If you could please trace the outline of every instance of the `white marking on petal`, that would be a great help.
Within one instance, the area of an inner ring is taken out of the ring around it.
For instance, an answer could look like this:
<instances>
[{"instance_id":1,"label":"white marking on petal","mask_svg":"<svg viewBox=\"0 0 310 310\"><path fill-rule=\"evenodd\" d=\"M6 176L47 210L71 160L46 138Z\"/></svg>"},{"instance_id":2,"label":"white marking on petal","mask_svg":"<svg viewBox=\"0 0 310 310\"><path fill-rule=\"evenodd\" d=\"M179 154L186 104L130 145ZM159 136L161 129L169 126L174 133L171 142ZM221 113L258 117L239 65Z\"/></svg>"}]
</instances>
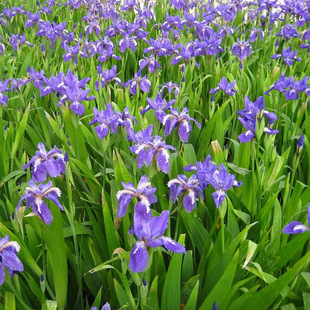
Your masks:
<instances>
[{"instance_id":1,"label":"white marking on petal","mask_svg":"<svg viewBox=\"0 0 310 310\"><path fill-rule=\"evenodd\" d=\"M134 195L135 193L133 191L126 189L122 190L121 190L117 192L116 196L118 200L120 199L121 195L125 194Z\"/></svg>"},{"instance_id":2,"label":"white marking on petal","mask_svg":"<svg viewBox=\"0 0 310 310\"><path fill-rule=\"evenodd\" d=\"M11 246L14 247L17 252L21 251L20 250L20 245L15 241L11 241L9 242L8 242L1 246L3 247L0 247L0 253L6 248Z\"/></svg>"},{"instance_id":3,"label":"white marking on petal","mask_svg":"<svg viewBox=\"0 0 310 310\"><path fill-rule=\"evenodd\" d=\"M183 184L177 179L174 179L170 180L167 184L168 188L170 188L170 186L174 183Z\"/></svg>"}]
</instances>

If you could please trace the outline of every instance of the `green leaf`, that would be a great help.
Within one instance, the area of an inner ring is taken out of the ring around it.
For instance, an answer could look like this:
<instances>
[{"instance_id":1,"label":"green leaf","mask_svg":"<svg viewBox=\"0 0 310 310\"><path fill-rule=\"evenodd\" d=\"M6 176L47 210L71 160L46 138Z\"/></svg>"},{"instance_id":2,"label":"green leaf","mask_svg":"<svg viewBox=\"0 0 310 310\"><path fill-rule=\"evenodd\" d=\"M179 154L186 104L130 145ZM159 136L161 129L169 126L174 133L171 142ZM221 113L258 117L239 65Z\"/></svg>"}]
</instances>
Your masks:
<instances>
[{"instance_id":1,"label":"green leaf","mask_svg":"<svg viewBox=\"0 0 310 310\"><path fill-rule=\"evenodd\" d=\"M310 251L305 256L300 259L295 265L276 280L252 296L248 295L246 299L242 300L242 303L238 302L238 298L229 308L229 310L248 309L258 309L262 310L266 309L270 309L273 303L278 297L280 294L289 284L302 269L308 265L310 258Z\"/></svg>"},{"instance_id":2,"label":"green leaf","mask_svg":"<svg viewBox=\"0 0 310 310\"><path fill-rule=\"evenodd\" d=\"M193 289L191 294L188 300L184 309L185 310L189 310L196 309L197 300L199 287L199 279Z\"/></svg>"},{"instance_id":3,"label":"green leaf","mask_svg":"<svg viewBox=\"0 0 310 310\"><path fill-rule=\"evenodd\" d=\"M162 298L161 309L163 310L180 309L180 300L181 294L180 296L181 274L181 269L183 254L174 253L171 262L170 262L164 285ZM185 235L181 235L179 241L181 244L184 243Z\"/></svg>"},{"instance_id":4,"label":"green leaf","mask_svg":"<svg viewBox=\"0 0 310 310\"><path fill-rule=\"evenodd\" d=\"M229 293L235 276L237 266L239 255L239 250L237 250L232 259L228 265L225 271L216 284L212 290L208 295L199 309L201 310L208 309L212 309L212 306L214 302L218 302L217 303L220 309L222 304L225 300L225 299Z\"/></svg>"},{"instance_id":5,"label":"green leaf","mask_svg":"<svg viewBox=\"0 0 310 310\"><path fill-rule=\"evenodd\" d=\"M16 309L15 300L15 295L13 293L6 291L5 294L5 310L14 310Z\"/></svg>"}]
</instances>

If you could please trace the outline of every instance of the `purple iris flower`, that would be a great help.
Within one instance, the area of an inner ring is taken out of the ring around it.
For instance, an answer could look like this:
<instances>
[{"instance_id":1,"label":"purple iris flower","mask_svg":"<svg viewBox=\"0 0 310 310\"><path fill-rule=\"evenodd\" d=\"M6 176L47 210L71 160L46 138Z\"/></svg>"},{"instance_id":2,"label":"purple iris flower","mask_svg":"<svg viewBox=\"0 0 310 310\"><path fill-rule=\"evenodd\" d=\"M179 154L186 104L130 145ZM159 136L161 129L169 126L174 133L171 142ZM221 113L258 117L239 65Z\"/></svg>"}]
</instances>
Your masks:
<instances>
[{"instance_id":1,"label":"purple iris flower","mask_svg":"<svg viewBox=\"0 0 310 310\"><path fill-rule=\"evenodd\" d=\"M208 38L204 38L203 41L196 41L195 44L194 56L215 55L216 55L220 52L223 52L224 50L221 46L222 38L220 37L212 31L212 32Z\"/></svg>"},{"instance_id":2,"label":"purple iris flower","mask_svg":"<svg viewBox=\"0 0 310 310\"><path fill-rule=\"evenodd\" d=\"M30 68L28 67L27 71L29 75L30 79L34 84L35 87L40 88L43 86L44 70L38 71L37 71L32 67Z\"/></svg>"},{"instance_id":3,"label":"purple iris flower","mask_svg":"<svg viewBox=\"0 0 310 310\"><path fill-rule=\"evenodd\" d=\"M8 96L3 93L9 90L8 87L9 80L3 80L3 83L0 79L0 103L5 106L7 105L8 97Z\"/></svg>"},{"instance_id":4,"label":"purple iris flower","mask_svg":"<svg viewBox=\"0 0 310 310\"><path fill-rule=\"evenodd\" d=\"M170 0L170 5L175 7L177 10L181 9L185 9L187 6L187 0Z\"/></svg>"},{"instance_id":5,"label":"purple iris flower","mask_svg":"<svg viewBox=\"0 0 310 310\"><path fill-rule=\"evenodd\" d=\"M245 98L245 109L237 112L242 116L238 118L247 131L238 136L240 142L244 143L249 141L255 137L256 123L260 126L264 116L267 118L269 127L264 127L263 131L269 134L274 134L278 133L278 130L275 130L270 127L277 119L277 117L275 113L265 110L265 101L263 97L259 97L255 102L251 102L247 96Z\"/></svg>"},{"instance_id":6,"label":"purple iris flower","mask_svg":"<svg viewBox=\"0 0 310 310\"><path fill-rule=\"evenodd\" d=\"M36 185L33 180L29 180L29 185L26 189L26 194L22 196L19 202L18 202L16 210L20 208L22 201L26 199L26 208L28 209L32 206L34 213L41 217L42 221L48 225L50 225L53 219L52 213L45 202L44 202L43 198L51 200L55 204L63 211L64 210L58 199L61 195L60 189L53 186L52 180L46 184L42 184Z\"/></svg>"},{"instance_id":7,"label":"purple iris flower","mask_svg":"<svg viewBox=\"0 0 310 310\"><path fill-rule=\"evenodd\" d=\"M291 52L291 48L289 46L286 50L284 47L281 54L276 54L270 57L272 58L270 59L274 59L283 58L283 60L287 65L291 66L294 62L295 61L299 61L302 59L298 57L296 57L296 55L298 52L298 50L294 51L296 52Z\"/></svg>"},{"instance_id":8,"label":"purple iris flower","mask_svg":"<svg viewBox=\"0 0 310 310\"><path fill-rule=\"evenodd\" d=\"M285 227L282 231L283 233L290 234L297 234L302 233L307 231L310 232L310 228L309 227L305 225L300 222L296 221L292 221L286 226ZM308 225L310 225L310 204L308 207L308 215L307 219L308 221Z\"/></svg>"},{"instance_id":9,"label":"purple iris flower","mask_svg":"<svg viewBox=\"0 0 310 310\"><path fill-rule=\"evenodd\" d=\"M183 46L181 48L181 52L178 52L176 49L176 56L171 60L171 64L174 65L178 63L183 59L185 62L186 64L191 58L195 57L194 55L194 51L195 45L190 43L186 46L187 47ZM200 67L198 66L200 65L196 64L197 67Z\"/></svg>"},{"instance_id":10,"label":"purple iris flower","mask_svg":"<svg viewBox=\"0 0 310 310\"><path fill-rule=\"evenodd\" d=\"M274 89L277 90L282 93L283 92L287 91L286 90L294 80L293 76L286 78L286 77L282 72L280 76L280 78L270 87L271 88L264 93L267 95L269 95L269 92Z\"/></svg>"},{"instance_id":11,"label":"purple iris flower","mask_svg":"<svg viewBox=\"0 0 310 310\"><path fill-rule=\"evenodd\" d=\"M196 200L200 195L204 200L203 190L198 179L196 175L192 175L189 179L184 175L178 175L176 179L170 180L167 185L170 189L170 200L175 202L180 194L184 192L183 200L183 204L184 208L188 213L192 212L196 205Z\"/></svg>"},{"instance_id":12,"label":"purple iris flower","mask_svg":"<svg viewBox=\"0 0 310 310\"><path fill-rule=\"evenodd\" d=\"M99 82L101 82L102 88L109 84L110 82L114 81L118 83L119 85L124 86L125 86L121 81L120 79L116 77L117 73L117 67L115 64L110 70L108 69L104 71L103 71L101 66L97 66L97 71L99 75L99 80L95 82L96 89L98 92L99 86Z\"/></svg>"},{"instance_id":13,"label":"purple iris flower","mask_svg":"<svg viewBox=\"0 0 310 310\"><path fill-rule=\"evenodd\" d=\"M121 115L120 113L116 111L112 111L112 105L110 102L107 106L106 110L100 111L100 112L95 108L93 108L94 113L94 117L88 125L92 125L98 122L100 124L95 127L95 130L99 138L102 139L107 136L110 130L112 134L116 132L119 125L120 125L120 121Z\"/></svg>"},{"instance_id":14,"label":"purple iris flower","mask_svg":"<svg viewBox=\"0 0 310 310\"><path fill-rule=\"evenodd\" d=\"M220 169L215 171L212 175L210 179L210 183L214 188L216 191L212 194L216 207L219 207L222 203L226 196L226 191L227 191L233 186L238 187L242 185L241 181L237 182L235 179L235 175L231 174L228 173L226 167L222 163Z\"/></svg>"},{"instance_id":15,"label":"purple iris flower","mask_svg":"<svg viewBox=\"0 0 310 310\"><path fill-rule=\"evenodd\" d=\"M125 87L129 86L130 93L133 95L136 95L137 89L138 84L140 88L143 92L149 93L150 91L151 82L148 80L147 76L145 76L141 77L141 74L137 73L135 73L134 78L127 81L125 85Z\"/></svg>"},{"instance_id":16,"label":"purple iris flower","mask_svg":"<svg viewBox=\"0 0 310 310\"><path fill-rule=\"evenodd\" d=\"M102 306L101 310L111 310L111 309L110 305L107 301L106 304ZM97 307L92 307L91 310L97 310Z\"/></svg>"},{"instance_id":17,"label":"purple iris flower","mask_svg":"<svg viewBox=\"0 0 310 310\"><path fill-rule=\"evenodd\" d=\"M278 34L275 36L282 37L286 40L288 40L293 37L301 37L301 36L298 32L293 24L287 24L283 26Z\"/></svg>"},{"instance_id":18,"label":"purple iris flower","mask_svg":"<svg viewBox=\"0 0 310 310\"><path fill-rule=\"evenodd\" d=\"M68 46L66 42L64 45L66 52L63 56L64 61L66 61L66 62L74 58L74 63L76 64L78 63L77 56L78 55L82 56L80 57L88 58L88 55L86 54L82 51L80 51L80 46L81 45L77 44L74 46Z\"/></svg>"},{"instance_id":19,"label":"purple iris flower","mask_svg":"<svg viewBox=\"0 0 310 310\"><path fill-rule=\"evenodd\" d=\"M152 38L150 38L150 42L151 46L145 49L143 53L146 54L150 52L151 52L155 55L158 55L159 57L166 56L164 55L170 56L174 53L176 49L178 49L180 45L173 46L175 45L167 38L159 38L155 40Z\"/></svg>"},{"instance_id":20,"label":"purple iris flower","mask_svg":"<svg viewBox=\"0 0 310 310\"><path fill-rule=\"evenodd\" d=\"M22 272L24 269L23 264L18 257L17 254L20 250L20 245L15 241L9 241L9 235L6 235L4 238L0 238L0 287L3 283L5 278L5 267L7 268L9 272L11 277L17 272Z\"/></svg>"},{"instance_id":21,"label":"purple iris flower","mask_svg":"<svg viewBox=\"0 0 310 310\"><path fill-rule=\"evenodd\" d=\"M131 130L133 129L133 123L134 121L137 125L138 123L138 122L136 118L132 115L129 112L129 108L127 107L125 107L121 115L121 124L119 125L126 127L127 133Z\"/></svg>"},{"instance_id":22,"label":"purple iris flower","mask_svg":"<svg viewBox=\"0 0 310 310\"><path fill-rule=\"evenodd\" d=\"M162 85L159 85L158 88L160 88L160 93L162 94L165 88L166 89L167 89L169 94L171 94L173 91L176 98L177 97L179 93L179 85L176 83L172 83L174 82L170 81Z\"/></svg>"},{"instance_id":23,"label":"purple iris flower","mask_svg":"<svg viewBox=\"0 0 310 310\"><path fill-rule=\"evenodd\" d=\"M143 131L139 131L135 134L132 130L129 135L129 139L133 140L137 144L130 147L130 151L138 156L137 160L139 169L145 164L147 168L153 160L156 160L157 166L162 171L167 174L170 168L170 156L168 150L177 151L173 146L167 145L165 141L162 141L162 137L156 135L154 140L152 134L153 126L151 125Z\"/></svg>"},{"instance_id":24,"label":"purple iris flower","mask_svg":"<svg viewBox=\"0 0 310 310\"><path fill-rule=\"evenodd\" d=\"M121 53L125 52L127 49L131 49L134 53L137 45L136 37L134 36L130 36L126 35L119 41L120 51Z\"/></svg>"},{"instance_id":25,"label":"purple iris flower","mask_svg":"<svg viewBox=\"0 0 310 310\"><path fill-rule=\"evenodd\" d=\"M150 73L154 73L155 72L157 68L161 69L161 67L159 63L156 59L154 55L152 53L149 57L145 57L144 55L144 59L139 60L139 71L141 72L143 68L147 66L148 70Z\"/></svg>"},{"instance_id":26,"label":"purple iris flower","mask_svg":"<svg viewBox=\"0 0 310 310\"><path fill-rule=\"evenodd\" d=\"M21 88L25 85L31 82L30 79L26 78L20 78L14 79L16 78L11 78L10 81L10 86L9 90L14 90L17 94L17 90L21 92Z\"/></svg>"},{"instance_id":27,"label":"purple iris flower","mask_svg":"<svg viewBox=\"0 0 310 310\"><path fill-rule=\"evenodd\" d=\"M164 99L163 100L162 95L160 92L153 101L151 98L147 98L147 100L148 104L146 108L141 111L141 114L144 114L151 109L154 109L157 119L162 123L163 121L163 119L166 114L164 111L171 108L171 107L175 102L176 101L175 99L171 100L168 102Z\"/></svg>"},{"instance_id":28,"label":"purple iris flower","mask_svg":"<svg viewBox=\"0 0 310 310\"><path fill-rule=\"evenodd\" d=\"M72 88L67 88L66 92L68 100L71 101L70 108L73 112L81 116L84 114L85 108L83 104L80 103L85 100L90 101L96 98L93 96L87 97L90 90L89 88L84 90L80 89L77 84L73 84Z\"/></svg>"},{"instance_id":29,"label":"purple iris flower","mask_svg":"<svg viewBox=\"0 0 310 310\"><path fill-rule=\"evenodd\" d=\"M165 127L165 134L166 136L170 135L173 129L173 128L178 127L178 133L181 140L184 143L188 141L190 132L191 132L192 128L190 121L194 121L198 128L201 129L201 126L199 122L193 118L191 118L188 114L188 109L186 106L180 114L177 109L171 108L171 110L170 114L166 114L163 119L163 122L162 122Z\"/></svg>"},{"instance_id":30,"label":"purple iris flower","mask_svg":"<svg viewBox=\"0 0 310 310\"><path fill-rule=\"evenodd\" d=\"M0 53L3 57L4 56L4 52L5 48L4 44L0 42Z\"/></svg>"},{"instance_id":31,"label":"purple iris flower","mask_svg":"<svg viewBox=\"0 0 310 310\"><path fill-rule=\"evenodd\" d=\"M88 24L85 28L86 33L86 37L88 37L91 33L95 32L99 37L101 32L100 25L101 24L98 19L99 18L93 18Z\"/></svg>"},{"instance_id":32,"label":"purple iris flower","mask_svg":"<svg viewBox=\"0 0 310 310\"><path fill-rule=\"evenodd\" d=\"M54 21L52 24L48 21L39 20L38 23L39 29L37 32L37 36L46 36L51 42L52 49L56 40L61 34L65 28L66 26L66 22L65 22L58 24L57 25Z\"/></svg>"},{"instance_id":33,"label":"purple iris flower","mask_svg":"<svg viewBox=\"0 0 310 310\"><path fill-rule=\"evenodd\" d=\"M236 80L235 79L232 83L228 83L227 79L224 76L218 84L218 87L214 88L210 90L210 93L213 94L217 93L220 89L227 94L227 95L232 96L238 91L234 89L236 82Z\"/></svg>"},{"instance_id":34,"label":"purple iris flower","mask_svg":"<svg viewBox=\"0 0 310 310\"><path fill-rule=\"evenodd\" d=\"M232 54L236 54L239 60L241 60L241 61L247 58L251 53L251 45L246 41L239 41L235 43L234 43L231 48Z\"/></svg>"},{"instance_id":35,"label":"purple iris flower","mask_svg":"<svg viewBox=\"0 0 310 310\"><path fill-rule=\"evenodd\" d=\"M30 12L27 13L28 19L29 20L26 20L25 24L25 28L29 28L36 24L37 24L40 19L40 17L41 11L37 11L37 12L33 14Z\"/></svg>"},{"instance_id":36,"label":"purple iris flower","mask_svg":"<svg viewBox=\"0 0 310 310\"><path fill-rule=\"evenodd\" d=\"M299 81L294 81L292 77L290 80L289 89L285 91L285 96L287 100L294 100L298 99L298 93L300 93L306 91L307 94L308 85L307 87L307 85L309 77L305 75L304 79L303 79Z\"/></svg>"},{"instance_id":37,"label":"purple iris flower","mask_svg":"<svg viewBox=\"0 0 310 310\"><path fill-rule=\"evenodd\" d=\"M149 258L148 248L153 247L164 246L168 250L178 253L182 253L185 254L185 248L179 243L168 237L163 235L168 227L169 217L170 211L167 210L162 212L160 216L154 217L151 212L147 212L145 205L140 205L136 207L134 215L134 229L129 232L134 233L138 239L135 244L130 254L129 268L134 272L141 272L145 270L148 264Z\"/></svg>"},{"instance_id":38,"label":"purple iris flower","mask_svg":"<svg viewBox=\"0 0 310 310\"><path fill-rule=\"evenodd\" d=\"M154 187L152 187L147 176L143 175L140 180L136 189L132 183L126 183L122 182L122 185L124 189L117 192L118 206L118 211L117 215L119 219L127 213L127 209L130 202L134 197L138 199L138 202L135 207L141 204L145 206L148 213L150 210L150 205L157 202L157 197L153 194L158 190Z\"/></svg>"},{"instance_id":39,"label":"purple iris flower","mask_svg":"<svg viewBox=\"0 0 310 310\"><path fill-rule=\"evenodd\" d=\"M304 135L303 133L299 138L297 142L297 154L300 154L303 148L305 142Z\"/></svg>"},{"instance_id":40,"label":"purple iris flower","mask_svg":"<svg viewBox=\"0 0 310 310\"><path fill-rule=\"evenodd\" d=\"M24 34L22 35L18 34L14 35L13 33L9 39L9 42L12 47L13 47L15 51L22 45L25 44L31 47L35 46L26 40L26 35Z\"/></svg>"},{"instance_id":41,"label":"purple iris flower","mask_svg":"<svg viewBox=\"0 0 310 310\"><path fill-rule=\"evenodd\" d=\"M253 27L250 33L249 40L247 40L251 43L256 41L257 39L257 35L259 35L260 40L263 41L264 41L264 38L265 34L262 28L257 29L254 27Z\"/></svg>"},{"instance_id":42,"label":"purple iris flower","mask_svg":"<svg viewBox=\"0 0 310 310\"><path fill-rule=\"evenodd\" d=\"M213 164L211 161L211 157L212 156L208 155L204 162L197 162L196 165L188 165L184 167L184 171L191 171L189 172L195 171L199 182L202 189L204 190L210 182L210 179L213 174L218 167L218 166Z\"/></svg>"},{"instance_id":43,"label":"purple iris flower","mask_svg":"<svg viewBox=\"0 0 310 310\"><path fill-rule=\"evenodd\" d=\"M39 151L36 151L36 155L32 157L30 161L22 167L24 170L31 166L32 166L31 170L32 176L33 181L38 182L42 182L46 181L48 176L55 178L62 174L65 174L65 163L68 162L68 155L63 155L62 151L57 149L56 146L51 150L47 152L43 143L39 143L37 147L38 147Z\"/></svg>"}]
</instances>

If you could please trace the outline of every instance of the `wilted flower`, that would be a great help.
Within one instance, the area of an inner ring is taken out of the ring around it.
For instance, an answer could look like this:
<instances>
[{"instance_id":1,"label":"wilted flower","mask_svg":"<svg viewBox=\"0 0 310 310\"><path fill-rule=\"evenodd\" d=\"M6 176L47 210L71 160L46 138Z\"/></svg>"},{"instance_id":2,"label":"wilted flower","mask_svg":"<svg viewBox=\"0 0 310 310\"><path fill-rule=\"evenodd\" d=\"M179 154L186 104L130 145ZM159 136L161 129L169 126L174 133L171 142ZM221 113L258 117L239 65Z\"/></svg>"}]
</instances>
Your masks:
<instances>
[{"instance_id":1,"label":"wilted flower","mask_svg":"<svg viewBox=\"0 0 310 310\"><path fill-rule=\"evenodd\" d=\"M185 248L179 243L164 235L164 233L168 227L169 217L170 211L167 210L162 212L160 216L154 217L150 211L148 212L144 205L139 205L135 207L134 218L134 229L129 231L137 236L138 240L135 244L130 254L129 268L134 272L141 272L145 270L147 266L149 258L148 248L153 247L164 246L168 250L178 253L182 253L185 254Z\"/></svg>"},{"instance_id":2,"label":"wilted flower","mask_svg":"<svg viewBox=\"0 0 310 310\"><path fill-rule=\"evenodd\" d=\"M184 175L177 175L177 179L173 179L169 181L167 185L170 189L170 198L174 203L180 194L184 192L183 200L183 204L184 208L188 213L192 212L196 205L196 200L200 195L203 200L203 190L198 179L196 175L192 175L189 179Z\"/></svg>"},{"instance_id":3,"label":"wilted flower","mask_svg":"<svg viewBox=\"0 0 310 310\"><path fill-rule=\"evenodd\" d=\"M20 245L15 241L9 241L9 235L6 235L4 238L0 238L0 287L3 283L5 278L5 271L4 267L6 267L9 271L11 278L16 272L20 271L20 272L24 270L23 264L22 263L18 257L17 254L20 250Z\"/></svg>"},{"instance_id":4,"label":"wilted flower","mask_svg":"<svg viewBox=\"0 0 310 310\"><path fill-rule=\"evenodd\" d=\"M297 234L302 233L307 231L310 232L310 228L309 227L305 225L300 222L296 221L292 221L286 226L285 227L282 231L283 233L290 234ZM310 204L308 207L308 215L307 219L308 221L308 225L310 225Z\"/></svg>"},{"instance_id":5,"label":"wilted flower","mask_svg":"<svg viewBox=\"0 0 310 310\"><path fill-rule=\"evenodd\" d=\"M36 185L33 180L28 181L29 186L26 189L26 194L22 196L19 202L18 202L16 210L20 208L22 201L26 199L26 208L28 209L33 205L33 212L41 217L42 221L48 225L50 225L53 219L52 213L45 202L44 202L43 198L51 200L55 204L63 211L64 210L58 199L61 195L61 192L59 188L53 186L52 180L46 184L42 184Z\"/></svg>"},{"instance_id":6,"label":"wilted flower","mask_svg":"<svg viewBox=\"0 0 310 310\"><path fill-rule=\"evenodd\" d=\"M26 169L32 165L31 171L32 173L32 177L35 182L42 182L46 181L48 176L53 178L57 177L61 174L65 174L65 164L68 160L68 155L63 155L62 151L57 149L56 146L51 150L47 152L43 143L39 143L37 147L38 147L39 151L36 151L36 155L32 157L30 161L25 165L21 168Z\"/></svg>"},{"instance_id":7,"label":"wilted flower","mask_svg":"<svg viewBox=\"0 0 310 310\"><path fill-rule=\"evenodd\" d=\"M124 216L127 212L127 208L132 198L136 197L138 200L138 204L143 204L146 208L147 211L150 211L150 205L157 202L157 198L153 195L157 189L151 185L148 178L144 175L140 178L140 180L136 189L132 183L126 183L122 182L122 185L124 189L117 192L117 198L119 203L117 216L120 218Z\"/></svg>"},{"instance_id":8,"label":"wilted flower","mask_svg":"<svg viewBox=\"0 0 310 310\"><path fill-rule=\"evenodd\" d=\"M231 174L228 174L226 167L222 164L221 165L220 169L215 171L212 175L210 179L210 184L214 187L216 191L212 194L216 207L219 207L222 203L226 196L226 191L230 189L233 185L234 186L238 187L242 185L241 181L237 182L235 179L235 175Z\"/></svg>"}]
</instances>

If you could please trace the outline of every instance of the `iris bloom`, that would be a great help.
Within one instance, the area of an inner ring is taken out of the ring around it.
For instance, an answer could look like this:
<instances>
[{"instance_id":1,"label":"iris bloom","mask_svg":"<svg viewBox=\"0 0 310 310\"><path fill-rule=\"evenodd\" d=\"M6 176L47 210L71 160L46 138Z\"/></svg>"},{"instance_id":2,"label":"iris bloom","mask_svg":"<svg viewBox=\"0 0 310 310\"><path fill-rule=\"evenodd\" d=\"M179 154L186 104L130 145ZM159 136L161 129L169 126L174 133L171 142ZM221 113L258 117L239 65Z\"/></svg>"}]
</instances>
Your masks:
<instances>
[{"instance_id":1,"label":"iris bloom","mask_svg":"<svg viewBox=\"0 0 310 310\"><path fill-rule=\"evenodd\" d=\"M270 59L274 59L283 58L283 60L287 65L291 66L294 62L295 61L299 61L302 59L298 57L296 57L297 52L298 53L297 49L295 52L292 52L290 47L289 46L286 50L284 47L281 54L276 54L270 57L272 58Z\"/></svg>"},{"instance_id":2,"label":"iris bloom","mask_svg":"<svg viewBox=\"0 0 310 310\"><path fill-rule=\"evenodd\" d=\"M164 233L168 227L169 217L169 211L167 210L162 212L160 216L154 217L151 212L147 212L147 211L144 205L140 205L136 207L134 215L134 229L129 232L134 233L138 239L135 244L130 254L129 268L134 272L141 272L145 270L149 261L149 257L148 248L153 247L163 246L168 250L178 253L182 253L185 254L185 248L179 243L164 235Z\"/></svg>"},{"instance_id":3,"label":"iris bloom","mask_svg":"<svg viewBox=\"0 0 310 310\"><path fill-rule=\"evenodd\" d=\"M120 218L124 216L127 212L127 208L132 198L136 197L138 200L138 204L142 204L146 207L147 211L150 211L150 205L157 202L157 198L153 195L157 189L151 186L151 184L148 179L144 174L141 178L136 189L132 183L126 183L122 182L123 190L117 192L117 198L119 203L117 216Z\"/></svg>"},{"instance_id":4,"label":"iris bloom","mask_svg":"<svg viewBox=\"0 0 310 310\"><path fill-rule=\"evenodd\" d=\"M23 264L22 263L18 257L17 254L20 250L20 245L15 241L9 241L9 235L6 235L4 238L0 238L0 287L3 283L5 278L5 271L4 267L6 267L9 271L11 278L16 272L20 271L20 272L24 270Z\"/></svg>"},{"instance_id":5,"label":"iris bloom","mask_svg":"<svg viewBox=\"0 0 310 310\"><path fill-rule=\"evenodd\" d=\"M112 134L116 132L119 125L120 125L120 121L121 115L120 113L116 111L112 111L112 107L111 102L109 105L108 103L106 110L100 111L100 112L95 108L93 108L94 114L94 118L91 120L90 125L92 125L98 122L100 124L94 128L99 138L102 139L109 133L109 130Z\"/></svg>"},{"instance_id":6,"label":"iris bloom","mask_svg":"<svg viewBox=\"0 0 310 310\"><path fill-rule=\"evenodd\" d=\"M234 43L231 48L232 54L236 54L239 60L241 60L241 61L245 59L250 55L252 51L251 50L251 45L246 41L239 41L235 43Z\"/></svg>"},{"instance_id":7,"label":"iris bloom","mask_svg":"<svg viewBox=\"0 0 310 310\"><path fill-rule=\"evenodd\" d=\"M310 228L309 227L305 225L300 222L296 221L292 221L286 226L285 227L282 231L283 233L290 234L297 234L302 233L307 231L310 232ZM307 219L308 221L308 225L310 225L310 204L308 207L308 215Z\"/></svg>"},{"instance_id":8,"label":"iris bloom","mask_svg":"<svg viewBox=\"0 0 310 310\"><path fill-rule=\"evenodd\" d=\"M61 195L60 189L56 187L53 187L53 183L51 181L46 184L42 184L36 185L33 180L29 180L29 185L26 189L26 194L22 196L19 202L18 202L16 210L20 208L22 201L26 199L26 208L29 209L32 205L34 213L41 217L42 221L48 225L50 225L53 219L52 213L45 202L44 202L43 198L51 200L55 204L63 211L64 210L58 199Z\"/></svg>"},{"instance_id":9,"label":"iris bloom","mask_svg":"<svg viewBox=\"0 0 310 310\"><path fill-rule=\"evenodd\" d=\"M25 165L21 168L26 169L30 166L32 166L31 173L32 171L32 177L35 182L42 182L46 181L48 176L53 178L57 177L61 174L65 174L65 164L68 160L68 155L63 155L62 151L57 149L56 146L51 150L47 152L43 143L39 143L37 147L38 147L39 151L36 151L36 155L32 157L30 161Z\"/></svg>"},{"instance_id":10,"label":"iris bloom","mask_svg":"<svg viewBox=\"0 0 310 310\"><path fill-rule=\"evenodd\" d=\"M240 142L244 143L249 141L255 137L256 132L256 122L260 125L264 115L268 119L268 126L262 130L268 134L274 134L278 133L278 130L271 129L271 125L278 119L275 113L265 110L265 102L263 97L261 95L255 102L251 102L247 96L245 98L245 109L237 112L242 116L238 118L242 124L247 130L247 131L238 136Z\"/></svg>"},{"instance_id":11,"label":"iris bloom","mask_svg":"<svg viewBox=\"0 0 310 310\"><path fill-rule=\"evenodd\" d=\"M137 161L138 163L137 167L140 168L145 164L147 168L151 164L152 160L156 160L157 166L162 171L167 174L170 168L170 156L168 150L172 150L177 151L173 146L167 145L165 141L162 141L161 137L156 135L154 140L152 133L153 126L151 124L148 128L143 131L139 131L135 134L132 130L129 134L129 139L133 140L137 144L130 147L131 152L138 155Z\"/></svg>"},{"instance_id":12,"label":"iris bloom","mask_svg":"<svg viewBox=\"0 0 310 310\"><path fill-rule=\"evenodd\" d=\"M164 111L171 108L171 107L174 103L176 101L175 99L171 100L168 103L164 98L163 100L162 95L160 92L153 101L151 98L147 98L147 100L148 104L146 108L141 111L141 114L143 114L150 110L150 109L154 109L157 119L161 122L163 122L163 119L165 115L166 115Z\"/></svg>"},{"instance_id":13,"label":"iris bloom","mask_svg":"<svg viewBox=\"0 0 310 310\"><path fill-rule=\"evenodd\" d=\"M197 162L196 165L188 165L184 167L184 171L195 171L201 187L204 190L210 182L210 178L211 178L213 173L217 170L218 166L213 164L211 161L211 157L212 156L208 155L204 162Z\"/></svg>"},{"instance_id":14,"label":"iris bloom","mask_svg":"<svg viewBox=\"0 0 310 310\"><path fill-rule=\"evenodd\" d=\"M180 114L177 109L172 108L170 114L166 114L163 118L162 122L165 127L165 134L166 136L170 135L174 127L178 127L178 133L180 138L183 143L187 142L189 138L189 133L190 133L192 129L192 124L191 126L190 121L194 121L199 129L201 129L201 126L199 122L192 118L188 115L188 108L184 108L182 112Z\"/></svg>"},{"instance_id":15,"label":"iris bloom","mask_svg":"<svg viewBox=\"0 0 310 310\"><path fill-rule=\"evenodd\" d=\"M222 203L226 196L226 191L230 189L233 186L238 187L242 185L241 181L237 182L235 179L235 175L231 174L228 174L226 168L222 163L220 169L215 171L210 179L210 184L214 187L216 191L212 194L216 207L219 207Z\"/></svg>"},{"instance_id":16,"label":"iris bloom","mask_svg":"<svg viewBox=\"0 0 310 310\"><path fill-rule=\"evenodd\" d=\"M196 197L197 199L201 195L203 200L203 190L200 185L199 181L196 175L192 175L189 179L184 175L178 175L177 179L173 179L169 181L167 186L170 188L170 199L174 202L176 201L179 195L183 192L185 193L183 199L183 205L185 210L189 213L193 211L193 210L196 206Z\"/></svg>"},{"instance_id":17,"label":"iris bloom","mask_svg":"<svg viewBox=\"0 0 310 310\"><path fill-rule=\"evenodd\" d=\"M213 94L217 93L220 89L227 94L227 95L232 96L238 91L234 89L236 82L236 80L235 79L232 83L228 83L227 79L224 76L218 84L218 87L214 88L210 90L210 93Z\"/></svg>"}]
</instances>

